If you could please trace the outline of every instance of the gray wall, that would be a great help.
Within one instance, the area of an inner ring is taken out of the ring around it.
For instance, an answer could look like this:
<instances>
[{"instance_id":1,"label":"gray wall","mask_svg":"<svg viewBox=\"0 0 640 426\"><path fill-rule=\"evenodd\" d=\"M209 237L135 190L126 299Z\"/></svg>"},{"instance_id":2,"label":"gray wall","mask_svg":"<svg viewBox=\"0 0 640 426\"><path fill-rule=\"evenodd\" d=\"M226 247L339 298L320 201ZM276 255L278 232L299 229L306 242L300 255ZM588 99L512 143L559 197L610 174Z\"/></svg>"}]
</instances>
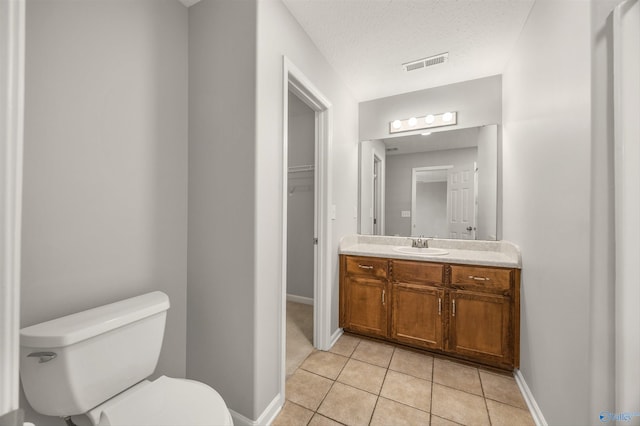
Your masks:
<instances>
[{"instance_id":1,"label":"gray wall","mask_svg":"<svg viewBox=\"0 0 640 426\"><path fill-rule=\"evenodd\" d=\"M478 135L477 164L478 169L477 182L478 189L477 200L477 227L476 239L481 240L496 240L499 235L496 228L497 222L497 211L502 210L498 204L498 131L496 125L488 125L480 128Z\"/></svg>"},{"instance_id":2,"label":"gray wall","mask_svg":"<svg viewBox=\"0 0 640 426\"><path fill-rule=\"evenodd\" d=\"M330 238L326 243L330 249L330 269L327 273L327 281L320 283L331 297L331 331L338 330L338 262L337 249L341 236L356 232L357 182L357 133L358 111L357 102L291 14L280 1L258 1L258 47L256 157L256 242L255 247L256 263L255 310L255 339L258 356L255 361L256 383L254 390L256 397L254 413L259 414L278 396L280 389L279 375L282 345L280 329L282 243L282 229L280 225L283 212L282 174L283 166L282 152L283 76L283 55L287 56L331 102L333 111L332 146L332 168L328 183L331 189L330 204L336 205L336 219L329 222Z\"/></svg>"},{"instance_id":3,"label":"gray wall","mask_svg":"<svg viewBox=\"0 0 640 426\"><path fill-rule=\"evenodd\" d=\"M319 284L329 287L332 300L332 326L337 330L337 247L340 236L355 232L355 217L357 178L357 104L311 41L281 2L227 1L204 0L189 9L189 149L189 274L187 376L206 382L218 389L232 410L245 419L258 420L270 404L280 398L281 336L280 330L283 201L282 182L283 159L282 150L282 56L286 54L334 104L333 148L333 202L337 207L337 219L332 222L332 240L327 242L332 249L330 282ZM231 187L229 176L235 177Z\"/></svg>"},{"instance_id":4,"label":"gray wall","mask_svg":"<svg viewBox=\"0 0 640 426\"><path fill-rule=\"evenodd\" d=\"M287 294L313 299L314 295L314 247L313 243L314 233L314 171L288 173L288 186L289 192L287 210ZM289 91L288 116L288 166L314 165L315 160L315 112Z\"/></svg>"},{"instance_id":5,"label":"gray wall","mask_svg":"<svg viewBox=\"0 0 640 426\"><path fill-rule=\"evenodd\" d=\"M471 164L475 161L477 154L477 148L465 148L460 149L398 155L388 155L386 159L386 203L385 207L386 235L411 236L411 217L401 217L401 211L411 211L412 169L418 167Z\"/></svg>"},{"instance_id":6,"label":"gray wall","mask_svg":"<svg viewBox=\"0 0 640 426\"><path fill-rule=\"evenodd\" d=\"M118 1L28 0L26 11L26 80L21 321L23 327L154 290L166 291L171 300L163 348L156 374L185 377L186 326L187 146L187 9L174 0L144 0ZM63 420L36 416L23 400L28 420L41 424L63 424Z\"/></svg>"},{"instance_id":7,"label":"gray wall","mask_svg":"<svg viewBox=\"0 0 640 426\"><path fill-rule=\"evenodd\" d=\"M255 187L256 5L254 1L205 0L189 8L189 219L188 264L189 283L188 302L187 377L202 381L214 387L222 396L232 410L251 418L254 412L255 394L255 285Z\"/></svg>"},{"instance_id":8,"label":"gray wall","mask_svg":"<svg viewBox=\"0 0 640 426\"><path fill-rule=\"evenodd\" d=\"M389 137L389 121L416 116L421 116L431 113L440 113L448 111L458 111L458 124L447 128L463 128L474 127L489 124L500 124L502 120L501 75L489 77L388 97L360 103L359 108L359 140L381 139ZM415 132L404 132L398 136L410 134L419 134L420 130Z\"/></svg>"},{"instance_id":9,"label":"gray wall","mask_svg":"<svg viewBox=\"0 0 640 426\"><path fill-rule=\"evenodd\" d=\"M612 225L610 185L611 179L610 123L607 54L606 7L598 2L536 2L503 75L504 116L503 139L504 195L504 238L521 246L523 263L522 281L521 372L549 424L596 424L599 410L612 410L613 343L612 314L611 231Z\"/></svg>"}]
</instances>

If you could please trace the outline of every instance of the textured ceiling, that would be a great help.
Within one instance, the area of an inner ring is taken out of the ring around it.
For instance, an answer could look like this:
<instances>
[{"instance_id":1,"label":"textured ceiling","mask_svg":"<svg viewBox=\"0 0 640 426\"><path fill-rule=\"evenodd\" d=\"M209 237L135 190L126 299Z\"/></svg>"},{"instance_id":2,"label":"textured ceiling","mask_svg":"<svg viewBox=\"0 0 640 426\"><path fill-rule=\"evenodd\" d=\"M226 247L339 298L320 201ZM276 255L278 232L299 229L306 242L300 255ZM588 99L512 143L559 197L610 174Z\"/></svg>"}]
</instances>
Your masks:
<instances>
[{"instance_id":1,"label":"textured ceiling","mask_svg":"<svg viewBox=\"0 0 640 426\"><path fill-rule=\"evenodd\" d=\"M358 100L362 101L494 75L501 74L535 0L282 0L329 62L349 87ZM449 51L449 62L406 73L403 69L402 63Z\"/></svg>"}]
</instances>

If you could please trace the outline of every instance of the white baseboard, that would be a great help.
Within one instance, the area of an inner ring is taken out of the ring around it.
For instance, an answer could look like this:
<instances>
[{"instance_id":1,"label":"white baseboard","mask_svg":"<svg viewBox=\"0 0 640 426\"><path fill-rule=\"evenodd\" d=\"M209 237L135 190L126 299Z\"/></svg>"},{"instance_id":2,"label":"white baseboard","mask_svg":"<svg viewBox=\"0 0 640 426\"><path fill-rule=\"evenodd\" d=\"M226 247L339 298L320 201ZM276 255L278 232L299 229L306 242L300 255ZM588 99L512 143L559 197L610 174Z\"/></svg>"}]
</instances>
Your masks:
<instances>
[{"instance_id":1,"label":"white baseboard","mask_svg":"<svg viewBox=\"0 0 640 426\"><path fill-rule=\"evenodd\" d=\"M314 300L315 299L306 297L289 294L287 294L287 301L288 301L305 304L310 305L314 305Z\"/></svg>"},{"instance_id":2,"label":"white baseboard","mask_svg":"<svg viewBox=\"0 0 640 426\"><path fill-rule=\"evenodd\" d=\"M543 414L534 398L532 393L519 369L516 369L514 374L516 382L521 391L527 405L532 416L536 426L548 426Z\"/></svg>"},{"instance_id":3,"label":"white baseboard","mask_svg":"<svg viewBox=\"0 0 640 426\"><path fill-rule=\"evenodd\" d=\"M254 421L230 409L234 424L234 426L256 426L271 425L281 410L284 404L283 395L279 393L272 401L258 418L258 419Z\"/></svg>"},{"instance_id":4,"label":"white baseboard","mask_svg":"<svg viewBox=\"0 0 640 426\"><path fill-rule=\"evenodd\" d=\"M342 336L344 332L342 328L338 328L331 336L330 338L330 342L329 349L334 346L338 339Z\"/></svg>"}]
</instances>

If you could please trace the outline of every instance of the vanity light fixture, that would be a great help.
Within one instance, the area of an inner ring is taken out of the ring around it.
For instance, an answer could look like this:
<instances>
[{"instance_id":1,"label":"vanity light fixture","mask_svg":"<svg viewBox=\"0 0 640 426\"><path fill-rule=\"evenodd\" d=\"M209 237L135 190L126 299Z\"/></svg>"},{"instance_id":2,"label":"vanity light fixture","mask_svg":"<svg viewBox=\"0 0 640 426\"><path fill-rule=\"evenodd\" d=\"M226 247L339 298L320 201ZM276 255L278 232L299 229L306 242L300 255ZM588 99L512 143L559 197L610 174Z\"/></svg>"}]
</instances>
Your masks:
<instances>
[{"instance_id":1,"label":"vanity light fixture","mask_svg":"<svg viewBox=\"0 0 640 426\"><path fill-rule=\"evenodd\" d=\"M423 136L426 136L431 135L432 132L425 132L420 134Z\"/></svg>"},{"instance_id":2,"label":"vanity light fixture","mask_svg":"<svg viewBox=\"0 0 640 426\"><path fill-rule=\"evenodd\" d=\"M457 112L453 111L449 111L438 114L431 114L420 117L413 117L406 119L397 119L391 122L389 126L389 132L390 134L402 132L419 130L445 126L457 125Z\"/></svg>"}]
</instances>

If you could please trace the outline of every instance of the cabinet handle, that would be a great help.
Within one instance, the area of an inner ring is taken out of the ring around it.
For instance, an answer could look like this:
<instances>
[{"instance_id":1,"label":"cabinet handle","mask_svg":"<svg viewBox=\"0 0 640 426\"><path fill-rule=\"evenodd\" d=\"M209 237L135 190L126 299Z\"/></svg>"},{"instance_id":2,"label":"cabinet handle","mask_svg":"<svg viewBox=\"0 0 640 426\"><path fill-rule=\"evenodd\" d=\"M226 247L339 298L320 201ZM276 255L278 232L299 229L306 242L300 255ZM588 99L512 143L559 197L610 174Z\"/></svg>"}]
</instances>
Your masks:
<instances>
[{"instance_id":1,"label":"cabinet handle","mask_svg":"<svg viewBox=\"0 0 640 426\"><path fill-rule=\"evenodd\" d=\"M453 299L452 306L452 316L456 317L455 316L456 312L456 306L455 299Z\"/></svg>"},{"instance_id":2,"label":"cabinet handle","mask_svg":"<svg viewBox=\"0 0 640 426\"><path fill-rule=\"evenodd\" d=\"M366 265L358 264L358 267L362 269L366 269L370 270L373 269L373 266L369 265Z\"/></svg>"},{"instance_id":3,"label":"cabinet handle","mask_svg":"<svg viewBox=\"0 0 640 426\"><path fill-rule=\"evenodd\" d=\"M385 290L382 290L382 304L385 305Z\"/></svg>"},{"instance_id":4,"label":"cabinet handle","mask_svg":"<svg viewBox=\"0 0 640 426\"><path fill-rule=\"evenodd\" d=\"M442 299L440 298L438 298L438 315L441 315L442 307Z\"/></svg>"},{"instance_id":5,"label":"cabinet handle","mask_svg":"<svg viewBox=\"0 0 640 426\"><path fill-rule=\"evenodd\" d=\"M472 279L478 281L488 281L491 279L487 277L472 276L472 275L467 278Z\"/></svg>"}]
</instances>

